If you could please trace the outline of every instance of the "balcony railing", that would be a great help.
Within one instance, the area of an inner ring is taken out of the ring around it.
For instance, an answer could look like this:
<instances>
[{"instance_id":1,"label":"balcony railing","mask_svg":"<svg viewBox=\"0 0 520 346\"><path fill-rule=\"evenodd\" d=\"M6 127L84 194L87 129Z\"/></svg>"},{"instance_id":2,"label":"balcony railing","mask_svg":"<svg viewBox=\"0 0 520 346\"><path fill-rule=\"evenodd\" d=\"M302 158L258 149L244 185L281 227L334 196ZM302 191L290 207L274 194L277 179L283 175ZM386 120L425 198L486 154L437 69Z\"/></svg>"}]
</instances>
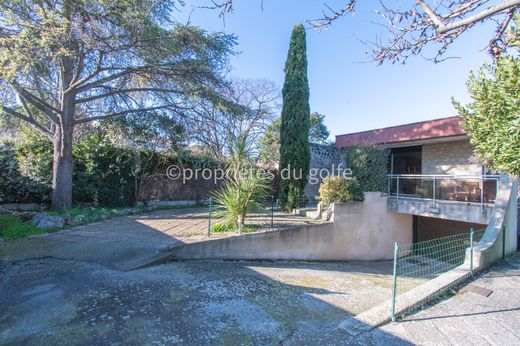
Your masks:
<instances>
[{"instance_id":1,"label":"balcony railing","mask_svg":"<svg viewBox=\"0 0 520 346\"><path fill-rule=\"evenodd\" d=\"M432 200L434 205L436 201L449 201L471 203L479 203L482 208L487 204L494 203L497 193L499 175L402 175L390 174L388 177L388 195L397 198L415 198Z\"/></svg>"}]
</instances>

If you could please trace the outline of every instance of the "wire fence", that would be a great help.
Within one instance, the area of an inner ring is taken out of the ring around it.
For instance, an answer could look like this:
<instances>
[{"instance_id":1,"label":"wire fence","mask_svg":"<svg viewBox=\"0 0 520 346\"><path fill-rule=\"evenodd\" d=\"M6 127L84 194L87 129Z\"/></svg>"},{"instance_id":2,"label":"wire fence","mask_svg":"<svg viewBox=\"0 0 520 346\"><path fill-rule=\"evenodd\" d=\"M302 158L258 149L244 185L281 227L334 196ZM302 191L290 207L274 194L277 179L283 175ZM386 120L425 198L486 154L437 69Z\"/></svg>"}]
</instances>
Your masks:
<instances>
[{"instance_id":1,"label":"wire fence","mask_svg":"<svg viewBox=\"0 0 520 346\"><path fill-rule=\"evenodd\" d=\"M471 252L469 273L473 271L473 260L472 251L474 244L481 239L485 231L484 229L475 231L472 228L469 233L464 233L411 244L406 244L402 245L395 243L394 248L394 268L392 294L392 320L396 321L396 300L401 295L420 285L426 284L441 275L462 265L466 259L466 249L470 248ZM420 307L423 303L418 303L405 309L400 315L405 315ZM435 294L440 296L453 286L450 286L445 289Z\"/></svg>"},{"instance_id":2,"label":"wire fence","mask_svg":"<svg viewBox=\"0 0 520 346\"><path fill-rule=\"evenodd\" d=\"M227 208L217 202L213 198L209 198L208 203L208 214L207 237L223 236L233 232L238 234L256 232L268 232L311 222L309 220L298 215L294 215L289 213L283 212L278 199L274 196L271 196L262 202L262 207L254 212L248 212L243 216L244 220L243 224L239 222L237 226L230 226L226 221ZM305 208L313 209L317 207L316 203L312 203L303 198L299 203Z\"/></svg>"}]
</instances>

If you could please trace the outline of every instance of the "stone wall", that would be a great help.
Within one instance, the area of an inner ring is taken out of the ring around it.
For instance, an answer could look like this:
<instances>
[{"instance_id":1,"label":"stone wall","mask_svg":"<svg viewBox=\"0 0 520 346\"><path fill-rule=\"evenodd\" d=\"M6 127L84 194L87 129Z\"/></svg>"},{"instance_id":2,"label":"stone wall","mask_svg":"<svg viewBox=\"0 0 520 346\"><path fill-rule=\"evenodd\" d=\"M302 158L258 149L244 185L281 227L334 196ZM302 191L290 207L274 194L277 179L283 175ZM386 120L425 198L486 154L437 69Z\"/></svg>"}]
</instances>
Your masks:
<instances>
[{"instance_id":1,"label":"stone wall","mask_svg":"<svg viewBox=\"0 0 520 346\"><path fill-rule=\"evenodd\" d=\"M315 199L319 192L319 188L322 180L318 173L320 170L324 169L332 171L338 168L342 160L340 152L335 145L325 145L310 143L310 175L316 177L316 180L309 180L304 191L306 197L311 204L315 203Z\"/></svg>"},{"instance_id":2,"label":"stone wall","mask_svg":"<svg viewBox=\"0 0 520 346\"><path fill-rule=\"evenodd\" d=\"M477 175L481 174L481 165L472 159L473 155L473 148L467 139L459 141L424 145L422 146L422 174L439 174L462 175Z\"/></svg>"},{"instance_id":3,"label":"stone wall","mask_svg":"<svg viewBox=\"0 0 520 346\"><path fill-rule=\"evenodd\" d=\"M190 179L183 183L182 179L177 180L173 180L166 178L159 178L147 183L140 196L140 201L202 201L207 200L212 193L221 186L223 185L223 180L216 184L212 179L204 179L200 177L197 179Z\"/></svg>"}]
</instances>

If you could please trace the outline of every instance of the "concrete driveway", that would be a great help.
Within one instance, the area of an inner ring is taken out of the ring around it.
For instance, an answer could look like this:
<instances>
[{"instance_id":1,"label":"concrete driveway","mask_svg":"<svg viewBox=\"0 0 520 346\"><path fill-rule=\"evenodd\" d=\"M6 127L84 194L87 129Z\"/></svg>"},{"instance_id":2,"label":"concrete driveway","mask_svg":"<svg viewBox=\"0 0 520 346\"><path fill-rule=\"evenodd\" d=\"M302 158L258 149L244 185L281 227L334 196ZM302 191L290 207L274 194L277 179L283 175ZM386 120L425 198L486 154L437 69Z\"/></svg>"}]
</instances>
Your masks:
<instances>
[{"instance_id":1,"label":"concrete driveway","mask_svg":"<svg viewBox=\"0 0 520 346\"><path fill-rule=\"evenodd\" d=\"M503 262L498 263L476 280L468 284L454 296L406 318L400 322L387 325L382 328L383 332L393 335L402 340L421 345L520 345L520 257L519 253ZM365 341L369 343L372 342L368 334Z\"/></svg>"},{"instance_id":2,"label":"concrete driveway","mask_svg":"<svg viewBox=\"0 0 520 346\"><path fill-rule=\"evenodd\" d=\"M361 263L255 262L229 261L176 262L137 270L132 269L160 254L163 249L188 240L172 236L160 228L175 224L165 219L181 219L193 211L185 210L168 215L165 210L144 216L125 217L55 233L0 243L0 344L89 345L95 344L154 345L183 344L189 345L226 344L314 344L325 345L352 342L357 329L364 328L353 323L348 329L339 328L352 316L385 300L390 296L391 264L387 262ZM387 333L379 333L372 336L378 342L407 343L399 338Z\"/></svg>"}]
</instances>

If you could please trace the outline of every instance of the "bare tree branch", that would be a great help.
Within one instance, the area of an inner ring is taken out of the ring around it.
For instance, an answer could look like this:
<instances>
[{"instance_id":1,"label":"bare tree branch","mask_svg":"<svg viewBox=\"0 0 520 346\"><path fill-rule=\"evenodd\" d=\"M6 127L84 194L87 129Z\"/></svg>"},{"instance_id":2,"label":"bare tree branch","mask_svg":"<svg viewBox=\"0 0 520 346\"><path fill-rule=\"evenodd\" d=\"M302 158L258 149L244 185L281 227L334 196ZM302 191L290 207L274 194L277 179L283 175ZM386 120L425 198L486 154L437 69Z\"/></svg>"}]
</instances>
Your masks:
<instances>
[{"instance_id":1,"label":"bare tree branch","mask_svg":"<svg viewBox=\"0 0 520 346\"><path fill-rule=\"evenodd\" d=\"M393 3L389 7L381 0L379 8L375 9L375 13L379 14L385 23L385 29L381 36L375 42L367 43L371 50L372 59L380 64L386 61L404 63L411 55L420 55L435 62L446 60L443 56L451 44L464 32L478 23L503 15L504 19L500 21L493 37L489 43L490 53L496 58L505 49L501 38L514 13L520 6L520 0L503 0L499 3L492 6L485 7L489 0L439 0L435 1L415 0L415 4L402 8L397 4ZM306 21L315 30L322 30L331 26L333 22L349 13L353 13L357 4L355 0L345 0L346 4L341 10L335 10L326 4L322 18ZM431 57L425 57L423 51L428 45L436 46L436 53ZM382 37L388 37L384 41Z\"/></svg>"}]
</instances>

